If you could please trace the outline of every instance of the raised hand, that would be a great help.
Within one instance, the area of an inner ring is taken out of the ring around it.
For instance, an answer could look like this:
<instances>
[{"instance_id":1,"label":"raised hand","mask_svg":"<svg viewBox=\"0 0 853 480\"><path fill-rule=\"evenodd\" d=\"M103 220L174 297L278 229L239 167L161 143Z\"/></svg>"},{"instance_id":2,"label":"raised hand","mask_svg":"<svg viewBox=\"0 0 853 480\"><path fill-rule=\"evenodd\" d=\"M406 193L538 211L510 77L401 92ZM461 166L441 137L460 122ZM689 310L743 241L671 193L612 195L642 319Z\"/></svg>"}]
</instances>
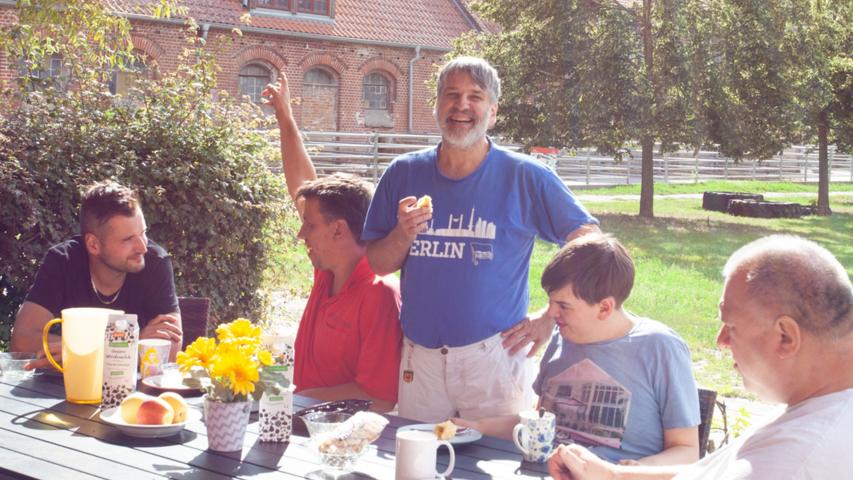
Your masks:
<instances>
[{"instance_id":1,"label":"raised hand","mask_svg":"<svg viewBox=\"0 0 853 480\"><path fill-rule=\"evenodd\" d=\"M267 84L261 94L263 104L271 105L274 109L277 117L292 118L291 100L291 96L287 77L283 69L279 73L278 80L274 83Z\"/></svg>"}]
</instances>

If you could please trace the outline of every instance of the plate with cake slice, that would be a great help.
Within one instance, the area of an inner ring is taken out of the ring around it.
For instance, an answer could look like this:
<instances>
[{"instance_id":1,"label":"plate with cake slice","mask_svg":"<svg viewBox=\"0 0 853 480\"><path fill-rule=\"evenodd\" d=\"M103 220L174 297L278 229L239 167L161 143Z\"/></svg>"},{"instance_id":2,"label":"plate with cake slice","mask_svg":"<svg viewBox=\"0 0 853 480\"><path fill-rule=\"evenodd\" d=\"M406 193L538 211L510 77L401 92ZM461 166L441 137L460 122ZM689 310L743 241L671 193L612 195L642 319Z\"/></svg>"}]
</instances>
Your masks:
<instances>
[{"instance_id":1,"label":"plate with cake slice","mask_svg":"<svg viewBox=\"0 0 853 480\"><path fill-rule=\"evenodd\" d=\"M454 445L466 444L475 442L481 439L482 435L479 431L466 427L460 427L448 421L439 424L429 423L407 425L398 428L397 431L401 431L414 430L435 433L439 439L445 440ZM452 430L455 426L455 432Z\"/></svg>"}]
</instances>

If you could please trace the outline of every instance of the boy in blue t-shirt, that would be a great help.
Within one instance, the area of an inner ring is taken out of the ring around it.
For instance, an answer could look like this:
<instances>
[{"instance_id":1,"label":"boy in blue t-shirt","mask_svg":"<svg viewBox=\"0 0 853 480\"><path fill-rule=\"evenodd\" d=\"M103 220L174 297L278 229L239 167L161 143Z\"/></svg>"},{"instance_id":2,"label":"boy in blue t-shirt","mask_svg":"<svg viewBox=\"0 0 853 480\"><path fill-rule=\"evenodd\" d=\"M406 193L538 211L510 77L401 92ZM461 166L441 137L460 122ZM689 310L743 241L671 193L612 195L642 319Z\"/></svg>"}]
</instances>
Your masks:
<instances>
[{"instance_id":1,"label":"boy in blue t-shirt","mask_svg":"<svg viewBox=\"0 0 853 480\"><path fill-rule=\"evenodd\" d=\"M555 321L560 333L554 336L541 361L539 374L532 387L540 397L540 405L556 415L556 442L582 444L601 457L612 462L654 465L690 463L698 459L698 425L700 421L697 388L691 372L690 356L687 346L675 332L657 321L636 316L624 310L623 305L633 286L635 272L632 259L619 241L609 235L589 234L568 243L555 256L543 272L540 284L549 294L549 314ZM509 437L518 416L486 418L475 422L455 421L493 435Z\"/></svg>"}]
</instances>

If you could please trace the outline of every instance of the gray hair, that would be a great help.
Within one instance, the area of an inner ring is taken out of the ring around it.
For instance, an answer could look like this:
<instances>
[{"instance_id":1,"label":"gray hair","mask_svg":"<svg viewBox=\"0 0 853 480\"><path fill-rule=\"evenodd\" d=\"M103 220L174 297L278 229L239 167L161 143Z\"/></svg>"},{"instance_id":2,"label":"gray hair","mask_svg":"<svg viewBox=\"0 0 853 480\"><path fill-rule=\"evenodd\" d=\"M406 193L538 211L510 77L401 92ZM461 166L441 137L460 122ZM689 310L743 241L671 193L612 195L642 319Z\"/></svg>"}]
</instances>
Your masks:
<instances>
[{"instance_id":1,"label":"gray hair","mask_svg":"<svg viewBox=\"0 0 853 480\"><path fill-rule=\"evenodd\" d=\"M792 235L772 235L754 241L737 250L728 260L723 270L723 276L727 279L736 274L744 273L750 297L767 308L777 310L779 315L787 315L795 319L801 328L814 334L840 338L853 331L853 287L843 266L828 250L811 241Z\"/></svg>"},{"instance_id":2,"label":"gray hair","mask_svg":"<svg viewBox=\"0 0 853 480\"><path fill-rule=\"evenodd\" d=\"M462 56L453 59L446 63L441 69L438 76L437 91L440 94L444 88L447 77L452 74L458 72L466 72L478 86L487 92L492 103L497 103L500 97L501 90L500 81L497 71L484 59L476 57Z\"/></svg>"}]
</instances>

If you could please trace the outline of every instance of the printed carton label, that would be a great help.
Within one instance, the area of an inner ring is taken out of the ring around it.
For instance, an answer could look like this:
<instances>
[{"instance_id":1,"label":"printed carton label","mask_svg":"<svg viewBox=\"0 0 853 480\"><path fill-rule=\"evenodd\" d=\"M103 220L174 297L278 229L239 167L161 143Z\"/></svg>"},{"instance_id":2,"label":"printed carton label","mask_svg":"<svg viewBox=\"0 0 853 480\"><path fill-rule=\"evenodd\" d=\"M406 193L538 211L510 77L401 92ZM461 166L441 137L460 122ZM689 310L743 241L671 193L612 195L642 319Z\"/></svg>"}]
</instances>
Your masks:
<instances>
[{"instance_id":1,"label":"printed carton label","mask_svg":"<svg viewBox=\"0 0 853 480\"><path fill-rule=\"evenodd\" d=\"M102 408L110 408L119 406L122 400L136 389L137 374L136 369L138 355L137 346L139 334L139 328L136 315L130 314L111 314L108 319L108 323L105 333L104 364L103 375Z\"/></svg>"},{"instance_id":2,"label":"printed carton label","mask_svg":"<svg viewBox=\"0 0 853 480\"><path fill-rule=\"evenodd\" d=\"M292 393L290 390L286 390L277 395L273 395L263 394L259 403L259 425L260 441L265 442L288 442L292 429L293 410Z\"/></svg>"}]
</instances>

